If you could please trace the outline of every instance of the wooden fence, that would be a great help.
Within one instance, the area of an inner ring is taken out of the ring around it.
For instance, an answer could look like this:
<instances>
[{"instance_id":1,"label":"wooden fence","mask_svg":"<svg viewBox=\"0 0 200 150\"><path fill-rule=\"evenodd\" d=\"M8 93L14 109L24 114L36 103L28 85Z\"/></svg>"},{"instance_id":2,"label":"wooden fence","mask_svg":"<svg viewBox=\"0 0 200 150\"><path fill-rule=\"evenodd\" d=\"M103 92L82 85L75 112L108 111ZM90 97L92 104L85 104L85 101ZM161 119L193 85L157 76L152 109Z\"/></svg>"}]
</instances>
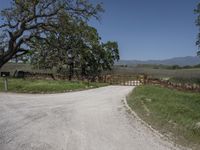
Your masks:
<instances>
[{"instance_id":1,"label":"wooden fence","mask_svg":"<svg viewBox=\"0 0 200 150\"><path fill-rule=\"evenodd\" d=\"M200 86L199 84L185 83L176 83L168 81L161 80L157 79L148 79L147 83L149 84L160 85L164 87L175 89L183 91L199 92L200 92Z\"/></svg>"},{"instance_id":2,"label":"wooden fence","mask_svg":"<svg viewBox=\"0 0 200 150\"><path fill-rule=\"evenodd\" d=\"M144 79L138 76L134 75L130 76L131 75L105 75L107 76L103 76L102 79L103 82L108 83L112 85L117 85L132 86L138 86L143 84Z\"/></svg>"}]
</instances>

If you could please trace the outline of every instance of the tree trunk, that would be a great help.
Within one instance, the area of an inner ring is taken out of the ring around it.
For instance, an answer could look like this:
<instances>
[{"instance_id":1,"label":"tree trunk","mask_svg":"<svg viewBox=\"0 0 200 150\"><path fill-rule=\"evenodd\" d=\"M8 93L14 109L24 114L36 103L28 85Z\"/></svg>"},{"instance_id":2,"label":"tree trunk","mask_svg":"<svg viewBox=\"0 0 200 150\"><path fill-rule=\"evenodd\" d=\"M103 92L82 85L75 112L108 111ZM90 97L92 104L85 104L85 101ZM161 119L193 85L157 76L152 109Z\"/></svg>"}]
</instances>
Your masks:
<instances>
[{"instance_id":1,"label":"tree trunk","mask_svg":"<svg viewBox=\"0 0 200 150\"><path fill-rule=\"evenodd\" d=\"M16 42L11 39L9 42L9 47L8 51L4 54L0 56L0 69L1 69L3 65L7 63L8 61L12 59L15 54L16 56L17 51L16 47L13 46L17 44L14 43Z\"/></svg>"},{"instance_id":2,"label":"tree trunk","mask_svg":"<svg viewBox=\"0 0 200 150\"><path fill-rule=\"evenodd\" d=\"M8 61L12 59L16 52L14 51L15 52L11 52L5 56L1 56L0 59L0 69L1 69L3 65L7 63Z\"/></svg>"},{"instance_id":3,"label":"tree trunk","mask_svg":"<svg viewBox=\"0 0 200 150\"><path fill-rule=\"evenodd\" d=\"M86 68L85 70L86 66L82 65L81 68L81 75L82 81L86 76Z\"/></svg>"},{"instance_id":4,"label":"tree trunk","mask_svg":"<svg viewBox=\"0 0 200 150\"><path fill-rule=\"evenodd\" d=\"M7 62L3 60L3 58L0 58L0 68L1 70L2 66Z\"/></svg>"},{"instance_id":5,"label":"tree trunk","mask_svg":"<svg viewBox=\"0 0 200 150\"><path fill-rule=\"evenodd\" d=\"M71 63L69 69L69 75L68 80L71 81L74 74L74 65L75 64Z\"/></svg>"}]
</instances>

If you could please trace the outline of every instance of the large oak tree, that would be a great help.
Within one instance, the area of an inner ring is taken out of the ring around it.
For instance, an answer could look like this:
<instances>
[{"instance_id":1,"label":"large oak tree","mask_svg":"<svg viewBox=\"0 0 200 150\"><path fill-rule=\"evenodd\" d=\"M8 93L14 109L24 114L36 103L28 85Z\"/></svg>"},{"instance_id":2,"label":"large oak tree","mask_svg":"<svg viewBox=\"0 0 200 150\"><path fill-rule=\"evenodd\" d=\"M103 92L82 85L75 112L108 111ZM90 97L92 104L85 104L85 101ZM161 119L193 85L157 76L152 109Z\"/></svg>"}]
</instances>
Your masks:
<instances>
[{"instance_id":1,"label":"large oak tree","mask_svg":"<svg viewBox=\"0 0 200 150\"><path fill-rule=\"evenodd\" d=\"M56 67L57 72L68 75L70 81L74 74L74 69L80 73L75 75L79 75L83 78L89 78L93 80L98 76L99 76L101 72L106 70L110 70L114 64L114 61L119 59L119 54L118 45L116 42L112 42L102 43L99 35L96 29L90 26L85 22L71 18L67 14L63 14L60 16L60 24L64 25L60 28L58 28L57 32L49 34L47 40L41 40L35 39L35 42L33 42L32 48L35 49L32 55L32 62L37 68L42 69L51 69Z\"/></svg>"},{"instance_id":2,"label":"large oak tree","mask_svg":"<svg viewBox=\"0 0 200 150\"><path fill-rule=\"evenodd\" d=\"M47 35L52 33L56 33L58 28L62 25L59 20L59 16L65 12L69 17L79 20L87 20L91 17L99 18L98 13L103 10L100 4L95 6L91 4L86 0L13 0L10 8L5 9L1 12L1 16L3 20L4 24L0 25L0 68L7 62L11 59L21 56L28 53L32 50L30 46L32 42L36 40L36 39L41 40L46 40Z\"/></svg>"}]
</instances>

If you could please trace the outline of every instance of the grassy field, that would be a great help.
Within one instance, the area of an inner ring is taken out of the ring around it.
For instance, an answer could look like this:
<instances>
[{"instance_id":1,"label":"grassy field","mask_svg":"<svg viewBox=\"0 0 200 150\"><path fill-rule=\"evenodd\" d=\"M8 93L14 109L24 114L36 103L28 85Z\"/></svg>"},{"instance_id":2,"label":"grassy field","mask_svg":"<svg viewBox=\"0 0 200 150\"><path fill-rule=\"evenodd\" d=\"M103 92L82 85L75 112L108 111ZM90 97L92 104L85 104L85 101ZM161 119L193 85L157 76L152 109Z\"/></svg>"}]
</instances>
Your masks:
<instances>
[{"instance_id":1,"label":"grassy field","mask_svg":"<svg viewBox=\"0 0 200 150\"><path fill-rule=\"evenodd\" d=\"M155 78L167 78L165 77L173 78L171 77L180 78L188 79L195 78L200 79L200 70L199 68L191 69L177 69L173 70L167 69L157 69L147 68L131 67L123 68L119 67L115 67L113 71L111 72L114 74L124 74L128 75L141 74L146 74Z\"/></svg>"},{"instance_id":2,"label":"grassy field","mask_svg":"<svg viewBox=\"0 0 200 150\"><path fill-rule=\"evenodd\" d=\"M185 146L189 146L188 145L194 149L200 149L200 94L180 92L181 91L171 90L166 88L162 88L158 86L147 85L145 86L141 86L136 88L130 95L127 99L130 107L145 121L158 130L162 133L173 138L176 143L181 144Z\"/></svg>"},{"instance_id":3,"label":"grassy field","mask_svg":"<svg viewBox=\"0 0 200 150\"><path fill-rule=\"evenodd\" d=\"M72 91L77 90L81 90L91 88L95 88L103 86L106 86L106 84L102 83L89 83L89 84L85 82L74 82L62 81L44 80L40 80L22 79L17 79L12 78L8 79L8 91L10 92L29 93L55 93ZM0 90L1 92L4 91L4 83L3 78L0 78Z\"/></svg>"}]
</instances>

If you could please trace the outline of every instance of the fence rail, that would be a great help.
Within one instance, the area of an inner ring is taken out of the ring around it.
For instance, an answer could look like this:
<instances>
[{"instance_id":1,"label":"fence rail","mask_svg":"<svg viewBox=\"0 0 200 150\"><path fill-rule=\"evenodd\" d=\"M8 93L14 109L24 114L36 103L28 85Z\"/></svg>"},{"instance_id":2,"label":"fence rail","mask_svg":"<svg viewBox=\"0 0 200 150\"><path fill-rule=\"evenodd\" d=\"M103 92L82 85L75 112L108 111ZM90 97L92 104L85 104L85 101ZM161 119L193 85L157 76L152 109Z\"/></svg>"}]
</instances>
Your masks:
<instances>
[{"instance_id":1,"label":"fence rail","mask_svg":"<svg viewBox=\"0 0 200 150\"><path fill-rule=\"evenodd\" d=\"M130 76L131 75L105 75L107 76L103 76L103 82L104 82L108 83L112 85L116 85L131 86L138 86L143 84L144 82L144 77L142 77L134 75Z\"/></svg>"},{"instance_id":2,"label":"fence rail","mask_svg":"<svg viewBox=\"0 0 200 150\"><path fill-rule=\"evenodd\" d=\"M171 88L183 91L199 92L200 92L200 85L196 84L186 83L176 83L168 81L161 80L157 79L148 79L148 83L147 81L148 84L160 85L164 87Z\"/></svg>"}]
</instances>

